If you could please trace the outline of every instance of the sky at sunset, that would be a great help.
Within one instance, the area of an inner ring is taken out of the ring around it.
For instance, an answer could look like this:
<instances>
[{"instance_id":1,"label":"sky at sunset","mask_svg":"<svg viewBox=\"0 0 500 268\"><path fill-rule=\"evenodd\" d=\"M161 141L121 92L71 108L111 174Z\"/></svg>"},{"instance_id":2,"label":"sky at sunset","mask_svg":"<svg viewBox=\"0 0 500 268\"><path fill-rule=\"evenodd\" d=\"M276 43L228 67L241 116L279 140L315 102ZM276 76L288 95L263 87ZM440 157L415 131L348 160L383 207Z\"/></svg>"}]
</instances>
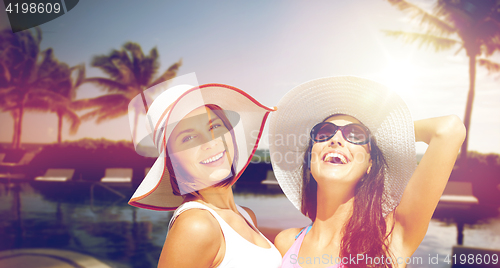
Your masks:
<instances>
[{"instance_id":1,"label":"sky at sunset","mask_svg":"<svg viewBox=\"0 0 500 268\"><path fill-rule=\"evenodd\" d=\"M416 44L408 45L392 37L387 37L382 30L415 30L404 14L383 0L321 1L238 1L84 0L68 13L40 26L43 32L42 49L52 47L57 58L71 66L85 62L88 77L104 75L89 64L93 56L107 54L113 49L118 49L128 41L139 43L146 54L155 46L160 54L160 73L182 57L183 64L177 74L195 73L200 84L211 83L223 83L243 89L266 106L275 106L284 94L297 85L316 78L337 75L354 75L373 79L387 85L400 94L407 104L415 120L457 113L463 120L468 89L468 59L463 51L456 53L458 48L436 53L433 48L419 48ZM469 142L469 150L500 153L500 78L479 66L477 70L476 90ZM131 136L127 115L98 125L91 121L83 123L76 135L69 135L67 123L63 133L63 140L77 140L85 137L130 140ZM22 142L47 143L55 142L57 137L57 119L54 114L29 112L24 116ZM13 133L13 121L9 113L0 113L0 142L11 142ZM104 93L91 85L87 84L78 89L77 98L93 97ZM2 1L0 5L0 28L10 27ZM414 0L417 5L429 8L434 1ZM426 146L419 145L416 149L422 153ZM500 63L500 56L494 55L492 59ZM265 138L260 148L268 147Z\"/></svg>"}]
</instances>

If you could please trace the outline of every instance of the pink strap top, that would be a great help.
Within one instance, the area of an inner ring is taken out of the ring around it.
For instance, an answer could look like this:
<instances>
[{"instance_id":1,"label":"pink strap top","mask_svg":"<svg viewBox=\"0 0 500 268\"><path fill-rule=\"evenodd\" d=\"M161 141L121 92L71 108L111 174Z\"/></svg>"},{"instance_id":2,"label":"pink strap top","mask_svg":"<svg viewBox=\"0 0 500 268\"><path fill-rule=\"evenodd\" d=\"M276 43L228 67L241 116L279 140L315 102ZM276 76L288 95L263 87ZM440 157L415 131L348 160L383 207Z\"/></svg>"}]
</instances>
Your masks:
<instances>
[{"instance_id":1,"label":"pink strap top","mask_svg":"<svg viewBox=\"0 0 500 268\"><path fill-rule=\"evenodd\" d=\"M308 226L301 231L296 239L294 243L287 252L283 258L281 268L303 268L299 265L302 263L315 263L334 264L331 266L326 267L329 268L346 268L342 263L336 264L335 259L331 258L328 256L316 256L316 258L312 257L311 258L305 257L299 257L299 251L304 238L307 233L310 229L311 226Z\"/></svg>"}]
</instances>

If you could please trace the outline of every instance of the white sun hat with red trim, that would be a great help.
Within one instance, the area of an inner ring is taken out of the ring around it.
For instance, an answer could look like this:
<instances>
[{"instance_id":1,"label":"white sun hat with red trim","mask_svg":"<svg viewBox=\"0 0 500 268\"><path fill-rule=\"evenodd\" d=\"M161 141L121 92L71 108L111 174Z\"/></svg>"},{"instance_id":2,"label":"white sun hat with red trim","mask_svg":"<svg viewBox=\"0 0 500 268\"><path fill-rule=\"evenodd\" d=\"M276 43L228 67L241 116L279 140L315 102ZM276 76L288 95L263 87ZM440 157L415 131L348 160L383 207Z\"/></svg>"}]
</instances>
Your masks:
<instances>
[{"instance_id":1,"label":"white sun hat with red trim","mask_svg":"<svg viewBox=\"0 0 500 268\"><path fill-rule=\"evenodd\" d=\"M158 157L146 176L131 198L129 204L137 207L155 210L174 210L184 201L182 196L174 195L170 180L170 175L166 166L165 145L177 123L192 111L200 107L210 104L219 106L231 123L238 155L234 168L237 180L249 163L258 145L267 116L276 109L264 106L242 90L231 86L220 84L206 84L201 86L179 85L168 88L156 97L148 109L145 119L146 127L141 132L149 134L133 138L136 150L140 154L150 156L150 152L144 151L144 144L154 144L157 150ZM136 110L137 104L142 102L142 97L139 95L129 104L129 116L132 123L137 113L130 110Z\"/></svg>"},{"instance_id":2,"label":"white sun hat with red trim","mask_svg":"<svg viewBox=\"0 0 500 268\"><path fill-rule=\"evenodd\" d=\"M370 80L353 76L337 76L315 79L299 85L292 89L279 101L276 112L271 115L269 130L269 139L271 160L274 172L278 182L284 193L297 209L301 210L302 186L304 155L310 139L309 134L313 127L328 117L335 114L346 114L354 117L367 127L375 138L378 146L385 158L387 165L385 169L384 197L382 206L384 215L390 213L399 203L405 188L416 167L415 137L413 122L410 111L401 97L381 84Z\"/></svg>"}]
</instances>

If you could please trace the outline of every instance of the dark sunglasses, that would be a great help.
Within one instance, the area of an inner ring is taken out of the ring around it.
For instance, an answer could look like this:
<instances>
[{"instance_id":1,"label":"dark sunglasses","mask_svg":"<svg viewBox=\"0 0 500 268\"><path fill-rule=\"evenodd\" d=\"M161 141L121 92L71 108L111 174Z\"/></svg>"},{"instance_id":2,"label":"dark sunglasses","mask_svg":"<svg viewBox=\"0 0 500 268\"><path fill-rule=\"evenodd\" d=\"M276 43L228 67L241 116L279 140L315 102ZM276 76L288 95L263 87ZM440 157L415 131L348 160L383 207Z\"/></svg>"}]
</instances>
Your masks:
<instances>
[{"instance_id":1,"label":"dark sunglasses","mask_svg":"<svg viewBox=\"0 0 500 268\"><path fill-rule=\"evenodd\" d=\"M338 126L330 122L322 122L315 125L310 132L310 136L313 141L318 142L322 142L326 141L330 139L335 135L338 130L340 130L345 140L351 143L358 145L363 145L368 143L370 138L370 131L364 126L360 124L355 124L355 123L342 126Z\"/></svg>"}]
</instances>

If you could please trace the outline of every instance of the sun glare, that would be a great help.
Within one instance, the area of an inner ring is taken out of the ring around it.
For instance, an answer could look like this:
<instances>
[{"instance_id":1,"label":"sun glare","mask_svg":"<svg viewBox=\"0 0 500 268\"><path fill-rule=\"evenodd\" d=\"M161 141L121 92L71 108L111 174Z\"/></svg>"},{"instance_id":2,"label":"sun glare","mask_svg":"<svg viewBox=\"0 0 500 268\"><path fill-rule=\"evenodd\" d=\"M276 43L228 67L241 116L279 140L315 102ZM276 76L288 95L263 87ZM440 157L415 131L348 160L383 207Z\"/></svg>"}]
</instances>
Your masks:
<instances>
[{"instance_id":1,"label":"sun glare","mask_svg":"<svg viewBox=\"0 0 500 268\"><path fill-rule=\"evenodd\" d=\"M397 92L403 93L405 91L411 90L412 85L414 85L416 81L419 74L419 69L412 63L410 59L389 59L388 63L384 69L379 73L379 76L383 84L384 84L393 90Z\"/></svg>"}]
</instances>

